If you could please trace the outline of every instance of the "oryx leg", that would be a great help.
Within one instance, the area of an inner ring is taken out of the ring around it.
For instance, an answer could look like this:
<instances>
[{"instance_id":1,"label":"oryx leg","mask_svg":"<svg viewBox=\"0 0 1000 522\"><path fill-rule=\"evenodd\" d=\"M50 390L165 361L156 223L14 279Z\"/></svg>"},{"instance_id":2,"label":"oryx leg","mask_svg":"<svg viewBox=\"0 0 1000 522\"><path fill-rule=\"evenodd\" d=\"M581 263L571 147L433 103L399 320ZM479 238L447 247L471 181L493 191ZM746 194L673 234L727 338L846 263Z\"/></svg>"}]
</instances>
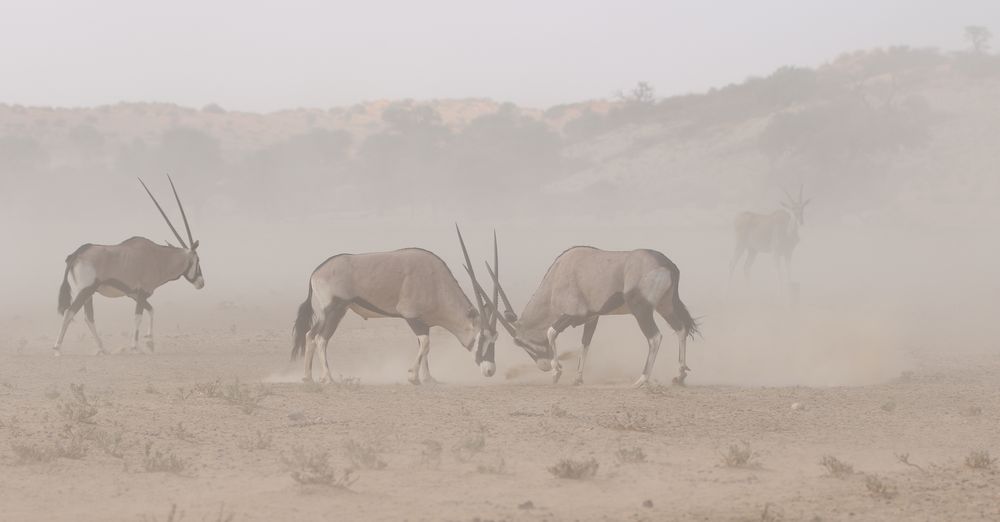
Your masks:
<instances>
[{"instance_id":1,"label":"oryx leg","mask_svg":"<svg viewBox=\"0 0 1000 522\"><path fill-rule=\"evenodd\" d=\"M738 242L735 248L733 257L732 257L729 268L729 282L731 285L733 273L737 264L742 256L743 256L747 249L746 245L742 242Z\"/></svg>"},{"instance_id":2,"label":"oryx leg","mask_svg":"<svg viewBox=\"0 0 1000 522\"><path fill-rule=\"evenodd\" d=\"M591 341L595 332L599 316L596 316L585 323L582 339L582 345L580 359L578 365L577 375L573 383L575 385L583 384L583 372Z\"/></svg>"},{"instance_id":3,"label":"oryx leg","mask_svg":"<svg viewBox=\"0 0 1000 522\"><path fill-rule=\"evenodd\" d=\"M562 372L561 364L558 359L558 352L556 342L557 337L561 333L562 328L558 329L554 325L547 330L547 338L552 351L551 367L553 384L557 384L561 376Z\"/></svg>"},{"instance_id":4,"label":"oryx leg","mask_svg":"<svg viewBox=\"0 0 1000 522\"><path fill-rule=\"evenodd\" d=\"M679 367L678 376L674 378L674 383L684 385L686 376L690 369L686 364L686 342L689 335L688 326L678 317L674 313L674 308L672 302L673 297L668 294L657 308L657 310L675 332L678 338L678 359Z\"/></svg>"},{"instance_id":5,"label":"oryx leg","mask_svg":"<svg viewBox=\"0 0 1000 522\"><path fill-rule=\"evenodd\" d=\"M132 335L132 343L130 348L132 353L139 353L138 344L143 314L145 308L144 304L145 300L143 297L136 297L136 304L134 314L134 323Z\"/></svg>"},{"instance_id":6,"label":"oryx leg","mask_svg":"<svg viewBox=\"0 0 1000 522\"><path fill-rule=\"evenodd\" d=\"M744 265L743 270L745 279L749 279L750 275L750 271L755 261L757 255L757 251L753 249L749 249L747 255Z\"/></svg>"},{"instance_id":7,"label":"oryx leg","mask_svg":"<svg viewBox=\"0 0 1000 522\"><path fill-rule=\"evenodd\" d=\"M418 351L412 367L408 371L408 379L410 383L417 385L421 384L420 371L423 367L425 374L425 380L428 382L433 382L429 372L429 366L427 360L430 348L429 327L421 321L415 320L407 320L411 329L417 337Z\"/></svg>"},{"instance_id":8,"label":"oryx leg","mask_svg":"<svg viewBox=\"0 0 1000 522\"><path fill-rule=\"evenodd\" d=\"M106 354L104 347L96 328L94 316L93 300L92 296L86 300L84 304L85 321L97 344L97 350L96 355Z\"/></svg>"},{"instance_id":9,"label":"oryx leg","mask_svg":"<svg viewBox=\"0 0 1000 522\"><path fill-rule=\"evenodd\" d=\"M325 383L332 382L332 377L327 355L327 349L329 342L347 311L347 307L335 307L328 310L323 324L323 328L320 334L315 336L315 349L319 351L320 357L320 361L323 367L323 373L320 382ZM311 377L311 357L309 357L309 374Z\"/></svg>"},{"instance_id":10,"label":"oryx leg","mask_svg":"<svg viewBox=\"0 0 1000 522\"><path fill-rule=\"evenodd\" d=\"M69 325L72 321L78 311L83 307L87 300L91 299L96 288L91 287L81 290L73 300L69 308L66 309L63 314L63 319L57 339L53 347L53 353L56 357L61 355L60 349Z\"/></svg>"},{"instance_id":11,"label":"oryx leg","mask_svg":"<svg viewBox=\"0 0 1000 522\"><path fill-rule=\"evenodd\" d=\"M155 349L154 338L154 312L153 307L149 304L148 300L144 300L144 309L149 318L149 323L146 336L145 334L145 344L150 353L153 353Z\"/></svg>"},{"instance_id":12,"label":"oryx leg","mask_svg":"<svg viewBox=\"0 0 1000 522\"><path fill-rule=\"evenodd\" d=\"M642 387L649 381L662 338L662 336L654 320L652 307L646 306L632 306L633 314L637 321L648 343L648 353L642 374L633 385L635 387Z\"/></svg>"}]
</instances>

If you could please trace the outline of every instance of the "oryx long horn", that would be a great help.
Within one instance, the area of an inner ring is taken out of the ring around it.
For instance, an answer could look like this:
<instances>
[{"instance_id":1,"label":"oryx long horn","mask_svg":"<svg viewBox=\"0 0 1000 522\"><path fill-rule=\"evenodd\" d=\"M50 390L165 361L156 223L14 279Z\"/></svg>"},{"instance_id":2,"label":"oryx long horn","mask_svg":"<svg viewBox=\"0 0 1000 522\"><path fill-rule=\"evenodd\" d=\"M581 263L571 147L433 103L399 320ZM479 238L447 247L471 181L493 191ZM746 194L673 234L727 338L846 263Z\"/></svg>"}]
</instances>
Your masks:
<instances>
[{"instance_id":1,"label":"oryx long horn","mask_svg":"<svg viewBox=\"0 0 1000 522\"><path fill-rule=\"evenodd\" d=\"M803 199L803 196L804 184L800 184L800 188L799 192L798 203L801 203Z\"/></svg>"},{"instance_id":2,"label":"oryx long horn","mask_svg":"<svg viewBox=\"0 0 1000 522\"><path fill-rule=\"evenodd\" d=\"M513 310L513 308L505 292L499 282L498 276L490 266L487 262L486 264L487 269L494 281L495 287L499 292L500 297L503 301L506 311L512 315L516 317L516 315Z\"/></svg>"},{"instance_id":3,"label":"oryx long horn","mask_svg":"<svg viewBox=\"0 0 1000 522\"><path fill-rule=\"evenodd\" d=\"M488 297L477 281L472 282L477 292L481 292L483 294L488 307L504 328L510 334L512 338L516 337L516 331L514 328L498 310L495 302L490 301Z\"/></svg>"},{"instance_id":4,"label":"oryx long horn","mask_svg":"<svg viewBox=\"0 0 1000 522\"><path fill-rule=\"evenodd\" d=\"M491 275L494 279L494 283L493 294L491 302L497 303L499 299L499 289L500 289L498 281L499 264L498 257L498 243L495 229L493 232L494 245L494 262L495 274L493 270L490 271ZM490 323L491 330L496 332L496 326L499 315L499 313L493 313ZM489 265L487 262L487 266L489 269Z\"/></svg>"},{"instance_id":5,"label":"oryx long horn","mask_svg":"<svg viewBox=\"0 0 1000 522\"><path fill-rule=\"evenodd\" d=\"M483 300L486 296L485 292L481 293L481 288L475 276L469 255L461 233L457 223L456 222L455 226L462 250L465 261L465 268L473 284L478 306L478 310L481 316L481 320L485 321L488 320L484 306Z\"/></svg>"},{"instance_id":6,"label":"oryx long horn","mask_svg":"<svg viewBox=\"0 0 1000 522\"><path fill-rule=\"evenodd\" d=\"M170 178L169 173L167 176L180 211L181 213L184 224L190 244L194 246L194 239L192 235L186 215L175 187L171 177Z\"/></svg>"},{"instance_id":7,"label":"oryx long horn","mask_svg":"<svg viewBox=\"0 0 1000 522\"><path fill-rule=\"evenodd\" d=\"M786 189L782 189L783 193L785 194L787 199L789 203L794 203L795 201L791 194Z\"/></svg>"},{"instance_id":8,"label":"oryx long horn","mask_svg":"<svg viewBox=\"0 0 1000 522\"><path fill-rule=\"evenodd\" d=\"M167 223L173 233L181 245L187 250L188 246L184 241L175 228L160 205L146 185L140 178L136 178L138 179L149 196L153 201L155 205Z\"/></svg>"}]
</instances>

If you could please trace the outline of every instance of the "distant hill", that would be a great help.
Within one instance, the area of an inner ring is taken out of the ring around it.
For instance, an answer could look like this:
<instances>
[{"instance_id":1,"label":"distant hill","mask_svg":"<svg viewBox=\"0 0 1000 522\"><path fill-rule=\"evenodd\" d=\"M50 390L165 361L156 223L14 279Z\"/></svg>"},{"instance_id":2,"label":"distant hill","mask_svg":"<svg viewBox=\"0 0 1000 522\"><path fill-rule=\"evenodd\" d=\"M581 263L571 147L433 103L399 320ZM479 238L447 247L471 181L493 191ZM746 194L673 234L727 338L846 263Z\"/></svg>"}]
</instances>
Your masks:
<instances>
[{"instance_id":1,"label":"distant hill","mask_svg":"<svg viewBox=\"0 0 1000 522\"><path fill-rule=\"evenodd\" d=\"M733 208L773 208L782 188L796 190L801 184L828 202L826 219L864 220L875 215L921 220L928 209L955 213L996 202L1000 193L1000 57L900 47L849 53L816 68L788 68L702 93L656 99L640 89L614 100L595 100L538 110L483 99L378 101L331 109L293 109L264 114L229 111L215 104L197 110L164 103L128 103L90 108L55 108L0 105L0 181L27 197L59 187L76 195L124 178L167 171L200 188L193 203L228 213L265 209L280 216L313 211L299 202L320 190L328 195L330 212L367 215L423 212L558 213L653 214L683 210L697 220L729 219Z\"/></svg>"}]
</instances>

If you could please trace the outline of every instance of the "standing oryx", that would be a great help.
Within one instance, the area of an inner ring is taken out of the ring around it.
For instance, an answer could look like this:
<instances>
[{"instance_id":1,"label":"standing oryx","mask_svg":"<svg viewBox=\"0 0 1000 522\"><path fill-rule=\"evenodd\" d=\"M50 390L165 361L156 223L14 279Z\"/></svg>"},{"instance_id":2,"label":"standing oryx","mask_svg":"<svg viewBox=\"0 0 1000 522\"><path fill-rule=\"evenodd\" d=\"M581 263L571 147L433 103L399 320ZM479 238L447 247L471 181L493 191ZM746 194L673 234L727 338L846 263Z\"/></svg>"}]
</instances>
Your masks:
<instances>
[{"instance_id":1,"label":"standing oryx","mask_svg":"<svg viewBox=\"0 0 1000 522\"><path fill-rule=\"evenodd\" d=\"M139 330L144 309L149 315L149 325L145 345L153 352L153 309L147 300L159 286L184 276L197 290L205 286L197 250L199 242L193 239L186 215L173 183L167 176L183 219L189 243L184 241L144 182L140 181L182 247L157 244L143 237L132 237L116 245L84 244L66 258L66 268L58 299L58 312L64 318L53 350L56 356L60 355L60 348L69 324L80 308L84 309L86 322L98 345L98 354L106 353L94 323L93 296L96 292L108 297L130 296L136 303L132 347L133 352L138 349Z\"/></svg>"},{"instance_id":2,"label":"standing oryx","mask_svg":"<svg viewBox=\"0 0 1000 522\"><path fill-rule=\"evenodd\" d=\"M484 375L490 378L495 372L494 346L496 338L496 319L490 319L483 304L483 296L476 290L477 307L473 306L444 261L429 251L417 248L407 248L389 252L337 255L326 260L314 270L310 278L308 296L299 308L293 331L294 343L291 355L293 360L305 353L305 382L312 381L312 363L314 354L318 349L323 367L322 383L330 381L331 377L327 356L327 345L348 309L365 318L388 317L405 319L418 338L418 354L409 372L409 381L415 385L421 382L420 369L426 382L435 382L430 374L428 360L430 327L439 326L451 332L467 350L475 349L475 360ZM465 244L456 225L468 272L475 281Z\"/></svg>"},{"instance_id":3,"label":"standing oryx","mask_svg":"<svg viewBox=\"0 0 1000 522\"><path fill-rule=\"evenodd\" d=\"M541 371L553 371L553 382L557 382L562 372L556 348L556 338L566 327L584 325L581 355L575 384L580 384L588 350L600 316L632 314L648 341L648 354L642 374L633 385L642 386L649 380L662 337L654 319L654 312L659 313L677 334L679 342L679 376L674 380L682 385L689 369L685 364L687 338L698 332L698 326L678 296L679 268L663 254L655 250L607 251L587 246L578 246L568 249L556 258L519 318L512 312L510 303L500 285L496 273L487 265L506 308L504 317L498 313L496 300L487 301L492 313L499 318L517 345L525 349Z\"/></svg>"},{"instance_id":4,"label":"standing oryx","mask_svg":"<svg viewBox=\"0 0 1000 522\"><path fill-rule=\"evenodd\" d=\"M744 212L738 215L735 221L736 246L729 270L730 282L736 265L743 254L747 253L744 269L744 276L749 278L749 272L759 251L772 254L780 283L791 283L790 264L794 250L799 241L799 227L804 225L804 209L811 200L803 200L803 190L801 185L797 199L786 191L787 201L781 203L785 210L780 209L768 214L760 214L749 212ZM781 263L783 258L785 267L782 275Z\"/></svg>"}]
</instances>

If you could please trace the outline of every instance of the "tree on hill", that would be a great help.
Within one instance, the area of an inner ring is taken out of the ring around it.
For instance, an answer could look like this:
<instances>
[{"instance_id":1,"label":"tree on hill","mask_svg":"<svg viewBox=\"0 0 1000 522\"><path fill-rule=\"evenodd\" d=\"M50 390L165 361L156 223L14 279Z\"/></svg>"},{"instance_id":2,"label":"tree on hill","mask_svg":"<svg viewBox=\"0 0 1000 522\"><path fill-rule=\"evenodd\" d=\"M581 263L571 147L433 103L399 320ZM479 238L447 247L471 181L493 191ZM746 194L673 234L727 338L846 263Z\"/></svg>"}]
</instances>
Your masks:
<instances>
[{"instance_id":1,"label":"tree on hill","mask_svg":"<svg viewBox=\"0 0 1000 522\"><path fill-rule=\"evenodd\" d=\"M978 54L984 54L988 52L990 47L990 41L992 37L992 33L987 27L981 26L967 26L965 29L965 37L971 45L974 52Z\"/></svg>"}]
</instances>

